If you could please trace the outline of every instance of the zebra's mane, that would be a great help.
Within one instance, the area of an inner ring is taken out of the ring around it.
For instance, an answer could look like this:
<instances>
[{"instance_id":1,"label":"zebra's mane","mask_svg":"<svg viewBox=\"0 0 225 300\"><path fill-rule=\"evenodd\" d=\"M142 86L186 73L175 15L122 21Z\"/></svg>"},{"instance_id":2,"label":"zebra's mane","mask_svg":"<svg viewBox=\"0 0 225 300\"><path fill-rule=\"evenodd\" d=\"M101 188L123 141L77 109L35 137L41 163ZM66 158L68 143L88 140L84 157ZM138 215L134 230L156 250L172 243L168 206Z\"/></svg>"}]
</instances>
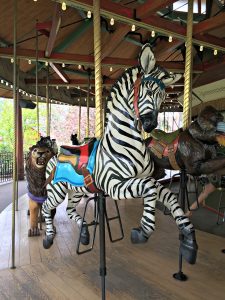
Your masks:
<instances>
[{"instance_id":1,"label":"zebra's mane","mask_svg":"<svg viewBox=\"0 0 225 300\"><path fill-rule=\"evenodd\" d=\"M108 117L110 113L110 109L112 102L112 95L111 97L112 92L116 89L120 89L120 88L119 84L122 83L123 79L126 79L127 81L127 75L129 75L129 77L131 80L131 84L133 84L133 76L132 71L136 69L140 72L141 68L139 66L135 66L128 69L123 73L121 75L116 81L113 85L110 90L110 96L108 97L106 110L105 117L105 128L107 125L108 121Z\"/></svg>"},{"instance_id":2,"label":"zebra's mane","mask_svg":"<svg viewBox=\"0 0 225 300\"><path fill-rule=\"evenodd\" d=\"M137 69L137 72L141 73L141 67L139 66L135 66L128 69L123 73L122 74L113 85L110 90L110 95L107 100L107 103L105 115L105 120L104 127L106 127L108 122L108 117L110 113L112 102L112 97L111 95L114 90L119 89L120 89L120 85L123 81L123 78L126 82L127 78L127 74L128 75L131 81L131 85L135 84L134 83L133 76L133 70ZM155 66L151 72L148 75L161 79L164 77L169 76L169 73L163 68L161 66L155 65Z\"/></svg>"}]
</instances>

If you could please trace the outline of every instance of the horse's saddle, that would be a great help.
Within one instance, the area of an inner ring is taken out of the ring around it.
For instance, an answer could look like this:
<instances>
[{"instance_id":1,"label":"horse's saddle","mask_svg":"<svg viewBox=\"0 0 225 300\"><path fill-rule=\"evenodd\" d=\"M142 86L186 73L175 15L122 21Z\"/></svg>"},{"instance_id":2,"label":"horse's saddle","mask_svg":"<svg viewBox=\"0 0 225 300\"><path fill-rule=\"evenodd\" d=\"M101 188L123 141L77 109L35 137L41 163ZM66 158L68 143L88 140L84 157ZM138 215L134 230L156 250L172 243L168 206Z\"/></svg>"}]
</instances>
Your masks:
<instances>
[{"instance_id":1,"label":"horse's saddle","mask_svg":"<svg viewBox=\"0 0 225 300\"><path fill-rule=\"evenodd\" d=\"M151 132L151 138L149 144L147 145L156 156L160 159L162 159L162 157L168 157L170 163L174 170L179 170L180 168L177 163L175 157L178 145L180 132L181 132L181 128L173 132L167 133L159 129L156 129Z\"/></svg>"},{"instance_id":2,"label":"horse's saddle","mask_svg":"<svg viewBox=\"0 0 225 300\"><path fill-rule=\"evenodd\" d=\"M54 178L53 183L54 184L61 181L66 182L78 187L85 186L89 189L90 192L96 192L97 190L94 183L92 176L94 168L96 153L99 141L94 138L87 143L83 145L73 146L64 146L64 145L60 147L60 153L58 156L58 160L54 174Z\"/></svg>"}]
</instances>

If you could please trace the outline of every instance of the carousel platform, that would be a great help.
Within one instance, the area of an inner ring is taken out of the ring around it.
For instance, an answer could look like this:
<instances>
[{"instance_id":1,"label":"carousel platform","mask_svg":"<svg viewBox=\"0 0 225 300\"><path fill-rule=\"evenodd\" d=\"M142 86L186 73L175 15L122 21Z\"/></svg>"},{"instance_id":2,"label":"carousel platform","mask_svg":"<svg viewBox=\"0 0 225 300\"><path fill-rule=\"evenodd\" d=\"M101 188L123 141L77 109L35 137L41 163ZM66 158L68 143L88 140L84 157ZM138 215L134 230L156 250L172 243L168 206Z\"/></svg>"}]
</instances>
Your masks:
<instances>
[{"instance_id":1,"label":"carousel platform","mask_svg":"<svg viewBox=\"0 0 225 300\"><path fill-rule=\"evenodd\" d=\"M157 210L157 229L146 245L132 245L130 241L130 229L138 225L142 209L142 200L124 200L119 203L120 211L122 217L125 237L122 241L111 244L106 231L106 254L107 258L106 299L124 300L129 299L141 300L148 299L169 299L174 300L178 299L189 300L224 299L225 290L224 286L225 270L225 254L221 253L221 249L225 247L225 242L224 238L197 230L197 238L199 249L197 264L193 265L183 264L183 271L190 279L185 282L180 282L173 279L172 274L178 271L178 250L179 244L177 227L171 217L163 215L161 211ZM101 299L101 282L99 274L99 256L98 233L93 251L82 255L76 255L76 243L78 236L78 230L72 221L68 219L65 211L66 201L57 209L55 224L57 228L57 234L52 247L48 250L43 249L42 242L44 229L40 237L34 237L28 238L27 233L29 226L29 219L27 215L28 200L26 195L19 198L19 209L16 213L16 269L10 269L11 263L11 205L0 214L0 299L71 299L75 300L90 299ZM118 235L118 223L112 221L113 234ZM108 212L113 210L112 202L107 200ZM84 200L78 208L82 211L84 204Z\"/></svg>"}]
</instances>

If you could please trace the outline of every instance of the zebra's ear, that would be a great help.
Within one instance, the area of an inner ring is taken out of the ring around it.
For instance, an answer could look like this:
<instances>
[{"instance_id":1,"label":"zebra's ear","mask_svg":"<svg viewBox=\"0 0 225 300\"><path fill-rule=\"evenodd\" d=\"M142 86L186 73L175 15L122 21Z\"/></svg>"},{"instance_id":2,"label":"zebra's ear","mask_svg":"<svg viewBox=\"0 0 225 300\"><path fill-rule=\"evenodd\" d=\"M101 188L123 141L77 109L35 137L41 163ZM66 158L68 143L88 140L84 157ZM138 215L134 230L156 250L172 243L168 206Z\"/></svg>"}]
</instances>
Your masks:
<instances>
[{"instance_id":1,"label":"zebra's ear","mask_svg":"<svg viewBox=\"0 0 225 300\"><path fill-rule=\"evenodd\" d=\"M150 44L145 44L142 48L142 49L139 56L139 65L140 65L142 70L146 75L150 73L154 67L156 62L153 52L152 52Z\"/></svg>"},{"instance_id":2,"label":"zebra's ear","mask_svg":"<svg viewBox=\"0 0 225 300\"><path fill-rule=\"evenodd\" d=\"M163 82L165 86L169 86L172 85L179 80L182 76L182 74L173 74L168 77L162 79L162 83Z\"/></svg>"}]
</instances>

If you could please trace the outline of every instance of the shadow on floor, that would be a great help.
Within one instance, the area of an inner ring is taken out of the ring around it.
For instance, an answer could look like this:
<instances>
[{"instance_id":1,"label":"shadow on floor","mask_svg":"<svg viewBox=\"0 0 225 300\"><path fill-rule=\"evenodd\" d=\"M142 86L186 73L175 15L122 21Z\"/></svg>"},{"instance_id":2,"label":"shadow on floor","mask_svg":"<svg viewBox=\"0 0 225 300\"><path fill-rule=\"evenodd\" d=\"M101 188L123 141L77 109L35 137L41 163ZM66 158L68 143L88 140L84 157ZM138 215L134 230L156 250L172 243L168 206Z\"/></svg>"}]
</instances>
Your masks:
<instances>
[{"instance_id":1,"label":"shadow on floor","mask_svg":"<svg viewBox=\"0 0 225 300\"><path fill-rule=\"evenodd\" d=\"M199 207L196 211L194 211L191 218L190 219L196 229L223 237L225 237L225 221L224 223L221 216L219 219L219 223L222 223L219 225L217 224L218 214L207 209L203 207ZM225 206L225 190L219 191L221 190L217 190L211 194L206 200L206 205L218 211L218 207L220 198L222 191L222 205ZM173 192L178 192L179 188L179 183L175 182L174 184L173 182L172 188ZM190 205L196 200L196 196L192 193L189 193L189 197ZM162 211L164 211L164 206L163 206L159 203L157 203L157 208L161 210ZM201 185L198 186L199 193L200 193L202 189ZM193 191L194 189L192 185L191 186L191 190ZM167 186L168 188L168 185L164 185ZM186 206L187 208L187 203Z\"/></svg>"}]
</instances>

